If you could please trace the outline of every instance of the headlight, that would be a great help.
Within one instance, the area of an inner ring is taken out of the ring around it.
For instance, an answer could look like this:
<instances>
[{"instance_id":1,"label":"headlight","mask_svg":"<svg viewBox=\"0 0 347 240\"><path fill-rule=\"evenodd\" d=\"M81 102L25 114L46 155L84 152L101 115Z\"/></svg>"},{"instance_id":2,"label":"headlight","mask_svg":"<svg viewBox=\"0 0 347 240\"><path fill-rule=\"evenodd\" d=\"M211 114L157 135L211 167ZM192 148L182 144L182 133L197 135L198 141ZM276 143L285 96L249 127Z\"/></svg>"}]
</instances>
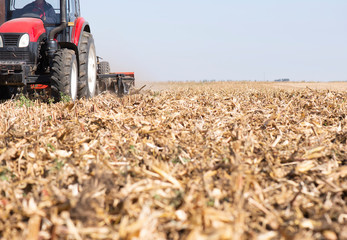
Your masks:
<instances>
[{"instance_id":1,"label":"headlight","mask_svg":"<svg viewBox=\"0 0 347 240\"><path fill-rule=\"evenodd\" d=\"M0 46L2 49L3 46L3 42L1 34L0 36Z\"/></svg>"},{"instance_id":2,"label":"headlight","mask_svg":"<svg viewBox=\"0 0 347 240\"><path fill-rule=\"evenodd\" d=\"M22 48L29 46L30 38L28 34L23 34L20 39L19 42L19 47Z\"/></svg>"}]
</instances>

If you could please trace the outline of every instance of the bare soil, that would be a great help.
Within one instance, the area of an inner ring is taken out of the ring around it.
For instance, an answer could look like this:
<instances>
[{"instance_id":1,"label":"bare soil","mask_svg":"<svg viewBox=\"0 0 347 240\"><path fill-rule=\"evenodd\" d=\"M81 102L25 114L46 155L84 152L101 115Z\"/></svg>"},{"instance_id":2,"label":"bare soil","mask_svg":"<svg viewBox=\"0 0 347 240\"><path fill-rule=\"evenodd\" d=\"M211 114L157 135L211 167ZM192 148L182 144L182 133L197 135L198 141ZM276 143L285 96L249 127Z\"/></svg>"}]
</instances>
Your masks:
<instances>
[{"instance_id":1,"label":"bare soil","mask_svg":"<svg viewBox=\"0 0 347 240\"><path fill-rule=\"evenodd\" d=\"M347 81L343 82L259 82L242 81L238 82L218 82L218 84L224 85L228 85L232 84L236 86L243 85L247 85L256 88L263 87L273 89L297 90L302 89L322 90L341 91L347 91ZM140 86L146 85L146 87L155 90L165 90L169 88L176 88L180 86L196 85L203 84L215 84L212 82L208 83L190 82L184 82L180 83L174 82L153 82L147 83L143 82L137 84Z\"/></svg>"}]
</instances>

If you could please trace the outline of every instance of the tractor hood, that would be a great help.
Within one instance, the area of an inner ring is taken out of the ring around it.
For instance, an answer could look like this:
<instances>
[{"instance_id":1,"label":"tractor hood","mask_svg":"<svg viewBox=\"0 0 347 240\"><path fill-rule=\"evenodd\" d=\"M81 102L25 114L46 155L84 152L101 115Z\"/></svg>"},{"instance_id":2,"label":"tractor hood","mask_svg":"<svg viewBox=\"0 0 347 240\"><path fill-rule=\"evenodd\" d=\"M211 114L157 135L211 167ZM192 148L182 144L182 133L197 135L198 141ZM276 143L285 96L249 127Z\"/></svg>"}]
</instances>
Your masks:
<instances>
[{"instance_id":1,"label":"tractor hood","mask_svg":"<svg viewBox=\"0 0 347 240\"><path fill-rule=\"evenodd\" d=\"M30 37L30 41L33 42L37 42L37 41L42 34L46 32L44 26L43 21L39 19L33 18L18 18L6 22L1 25L0 28L0 34L7 33L28 33Z\"/></svg>"}]
</instances>

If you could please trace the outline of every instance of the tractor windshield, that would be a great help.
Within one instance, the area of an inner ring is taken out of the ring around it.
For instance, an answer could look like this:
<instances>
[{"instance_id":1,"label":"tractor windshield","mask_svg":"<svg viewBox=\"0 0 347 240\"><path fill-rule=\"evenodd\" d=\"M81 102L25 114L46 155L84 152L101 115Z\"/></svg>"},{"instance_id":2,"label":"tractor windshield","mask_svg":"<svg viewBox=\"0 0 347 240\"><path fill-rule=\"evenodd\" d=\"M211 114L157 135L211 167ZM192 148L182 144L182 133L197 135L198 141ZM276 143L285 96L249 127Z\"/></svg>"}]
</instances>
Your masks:
<instances>
[{"instance_id":1,"label":"tractor windshield","mask_svg":"<svg viewBox=\"0 0 347 240\"><path fill-rule=\"evenodd\" d=\"M31 3L35 2L35 0L12 0L11 3L11 8L12 10L17 9L21 9L25 7L27 5ZM54 10L59 11L60 9L60 0L47 0L46 3L51 5L54 9Z\"/></svg>"},{"instance_id":2,"label":"tractor windshield","mask_svg":"<svg viewBox=\"0 0 347 240\"><path fill-rule=\"evenodd\" d=\"M10 0L10 7L9 11L7 15L8 20L16 18L27 17L39 18L43 20L45 24L59 24L60 20L59 18L60 10L60 0L46 0L48 1L42 0Z\"/></svg>"}]
</instances>

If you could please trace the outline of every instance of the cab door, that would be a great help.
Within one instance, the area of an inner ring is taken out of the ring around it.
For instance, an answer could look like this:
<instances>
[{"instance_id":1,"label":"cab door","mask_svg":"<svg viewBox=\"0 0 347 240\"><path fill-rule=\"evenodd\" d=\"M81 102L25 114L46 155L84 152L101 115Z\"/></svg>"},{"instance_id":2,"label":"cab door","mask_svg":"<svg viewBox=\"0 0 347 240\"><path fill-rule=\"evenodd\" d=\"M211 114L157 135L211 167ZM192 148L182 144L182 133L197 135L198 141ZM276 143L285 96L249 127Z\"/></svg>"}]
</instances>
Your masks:
<instances>
[{"instance_id":1,"label":"cab door","mask_svg":"<svg viewBox=\"0 0 347 240\"><path fill-rule=\"evenodd\" d=\"M69 39L68 39L70 43L72 40L72 38L73 30L76 18L79 16L79 8L77 8L77 1L79 0L67 0L67 16L68 28L67 28Z\"/></svg>"}]
</instances>

